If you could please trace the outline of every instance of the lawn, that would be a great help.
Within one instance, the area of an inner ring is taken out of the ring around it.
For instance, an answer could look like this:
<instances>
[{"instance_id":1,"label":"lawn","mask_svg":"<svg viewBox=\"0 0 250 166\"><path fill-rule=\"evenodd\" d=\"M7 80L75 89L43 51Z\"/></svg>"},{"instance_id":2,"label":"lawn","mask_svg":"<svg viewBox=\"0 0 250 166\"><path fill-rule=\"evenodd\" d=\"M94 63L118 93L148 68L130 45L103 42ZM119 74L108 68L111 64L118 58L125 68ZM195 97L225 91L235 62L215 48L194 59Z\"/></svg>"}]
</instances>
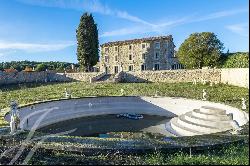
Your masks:
<instances>
[{"instance_id":1,"label":"lawn","mask_svg":"<svg viewBox=\"0 0 250 166\"><path fill-rule=\"evenodd\" d=\"M202 99L202 89L207 89L208 100L215 102L223 103L234 107L241 108L241 99L243 96L246 100L247 108L246 112L249 112L249 89L220 84L212 86L199 84L197 85L192 85L192 83L175 83L171 84L161 83L122 83L114 84L110 83L102 84L92 84L80 82L73 82L71 83L36 84L25 84L9 86L4 86L0 87L0 109L2 110L0 114L0 127L8 125L3 118L8 109L3 110L3 108L8 108L10 100L17 100L20 105L41 101L55 99L64 98L64 92L65 88L71 90L73 97L96 96L121 96L121 89L124 89L124 95L129 96L154 96L156 93L161 96L182 97L196 99ZM40 149L32 158L30 163L37 164L54 164L58 163L79 164L148 164L224 164L248 164L249 154L249 146L246 144L242 145L232 145L221 150L207 151L195 154L190 158L189 154L181 152L173 154L167 154L164 152L156 152L148 154L138 155L111 154L107 155L100 154L89 156L82 154L70 154L72 153L53 151L48 153L46 150Z\"/></svg>"}]
</instances>

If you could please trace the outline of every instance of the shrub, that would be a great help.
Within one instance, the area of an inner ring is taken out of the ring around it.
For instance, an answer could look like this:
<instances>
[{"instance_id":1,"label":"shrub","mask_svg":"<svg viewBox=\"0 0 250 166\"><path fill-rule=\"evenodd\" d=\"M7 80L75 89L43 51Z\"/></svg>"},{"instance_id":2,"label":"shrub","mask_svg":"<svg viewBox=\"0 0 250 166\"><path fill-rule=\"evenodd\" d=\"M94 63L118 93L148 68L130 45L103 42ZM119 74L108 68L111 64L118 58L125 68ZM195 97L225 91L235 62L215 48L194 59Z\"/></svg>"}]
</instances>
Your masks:
<instances>
[{"instance_id":1,"label":"shrub","mask_svg":"<svg viewBox=\"0 0 250 166\"><path fill-rule=\"evenodd\" d=\"M43 62L42 64L38 64L35 70L39 72L41 71L45 71L47 68L47 64L46 66Z\"/></svg>"},{"instance_id":2,"label":"shrub","mask_svg":"<svg viewBox=\"0 0 250 166\"><path fill-rule=\"evenodd\" d=\"M225 58L225 59L222 66L224 68L249 68L249 53L236 53L232 54Z\"/></svg>"}]
</instances>

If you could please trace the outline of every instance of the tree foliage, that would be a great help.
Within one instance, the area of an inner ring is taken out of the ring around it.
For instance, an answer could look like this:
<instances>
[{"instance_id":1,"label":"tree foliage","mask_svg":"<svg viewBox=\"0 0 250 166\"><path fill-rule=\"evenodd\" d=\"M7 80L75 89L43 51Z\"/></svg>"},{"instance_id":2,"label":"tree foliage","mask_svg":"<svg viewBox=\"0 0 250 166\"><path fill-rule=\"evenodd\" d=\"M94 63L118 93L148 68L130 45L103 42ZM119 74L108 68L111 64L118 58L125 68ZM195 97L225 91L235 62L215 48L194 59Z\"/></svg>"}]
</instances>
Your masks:
<instances>
[{"instance_id":1,"label":"tree foliage","mask_svg":"<svg viewBox=\"0 0 250 166\"><path fill-rule=\"evenodd\" d=\"M16 69L17 71L21 71L26 69L24 68L37 68L38 65L42 63L46 65L48 70L53 70L59 72L63 72L65 68L66 70L71 69L71 65L74 64L76 68L80 66L77 64L65 62L52 62L54 61L48 62L44 62L26 61L12 61L10 62L0 62L0 70L9 69Z\"/></svg>"},{"instance_id":2,"label":"tree foliage","mask_svg":"<svg viewBox=\"0 0 250 166\"><path fill-rule=\"evenodd\" d=\"M38 64L35 70L36 71L40 72L41 71L46 71L47 67L46 64L42 63L40 64Z\"/></svg>"},{"instance_id":3,"label":"tree foliage","mask_svg":"<svg viewBox=\"0 0 250 166\"><path fill-rule=\"evenodd\" d=\"M177 55L180 62L182 64L187 68L201 68L205 66L208 66L213 67L217 65L223 50L223 44L217 37L214 33L210 32L203 32L201 33L194 33L189 36L181 45L178 51Z\"/></svg>"},{"instance_id":4,"label":"tree foliage","mask_svg":"<svg viewBox=\"0 0 250 166\"><path fill-rule=\"evenodd\" d=\"M78 59L81 71L90 71L91 67L93 67L98 61L98 55L99 51L98 47L99 47L98 35L98 31L97 26L94 21L92 14L86 13L85 13L81 16L79 25L77 31L76 29L77 45L77 59Z\"/></svg>"},{"instance_id":5,"label":"tree foliage","mask_svg":"<svg viewBox=\"0 0 250 166\"><path fill-rule=\"evenodd\" d=\"M234 53L230 54L224 59L222 67L225 68L249 68L249 53L247 52L248 53L244 52L246 53L240 52L236 52L238 53Z\"/></svg>"}]
</instances>

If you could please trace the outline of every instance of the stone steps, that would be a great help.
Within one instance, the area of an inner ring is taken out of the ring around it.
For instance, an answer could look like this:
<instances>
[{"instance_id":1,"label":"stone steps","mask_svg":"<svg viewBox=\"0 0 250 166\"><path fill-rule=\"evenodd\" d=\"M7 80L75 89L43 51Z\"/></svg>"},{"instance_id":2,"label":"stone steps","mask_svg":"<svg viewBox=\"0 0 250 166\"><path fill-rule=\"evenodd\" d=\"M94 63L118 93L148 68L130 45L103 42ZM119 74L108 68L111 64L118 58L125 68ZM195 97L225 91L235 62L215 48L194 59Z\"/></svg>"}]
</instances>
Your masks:
<instances>
[{"instance_id":1,"label":"stone steps","mask_svg":"<svg viewBox=\"0 0 250 166\"><path fill-rule=\"evenodd\" d=\"M193 116L192 113L193 112L188 112L184 115L185 117L185 119L191 122L203 125L206 125L211 127L215 127L222 128L229 127L229 128L231 127L230 123L231 122L227 120L223 121L219 121L219 122L215 120L207 119L202 118Z\"/></svg>"},{"instance_id":2,"label":"stone steps","mask_svg":"<svg viewBox=\"0 0 250 166\"><path fill-rule=\"evenodd\" d=\"M226 114L226 110L221 109L213 107L207 106L202 106L199 110L201 111L199 112L210 114L216 114L225 115Z\"/></svg>"},{"instance_id":3,"label":"stone steps","mask_svg":"<svg viewBox=\"0 0 250 166\"><path fill-rule=\"evenodd\" d=\"M114 82L114 78L115 74L107 74L97 80L96 83L109 83Z\"/></svg>"},{"instance_id":4,"label":"stone steps","mask_svg":"<svg viewBox=\"0 0 250 166\"><path fill-rule=\"evenodd\" d=\"M178 118L174 118L172 119L170 124L173 129L181 136L186 136L201 135L206 133L203 132L199 132L190 128L186 127L182 125L177 122L178 120Z\"/></svg>"},{"instance_id":5,"label":"stone steps","mask_svg":"<svg viewBox=\"0 0 250 166\"><path fill-rule=\"evenodd\" d=\"M192 115L196 117L199 117L204 119L217 120L222 121L231 120L233 119L229 116L225 114L226 115L211 114L206 113L202 112L198 109L194 109L192 112Z\"/></svg>"},{"instance_id":6,"label":"stone steps","mask_svg":"<svg viewBox=\"0 0 250 166\"><path fill-rule=\"evenodd\" d=\"M206 125L198 123L195 123L185 119L185 114L180 116L179 115L177 122L183 126L188 127L186 128L190 128L199 132L204 132L202 131L212 133L219 132L220 130L219 128Z\"/></svg>"},{"instance_id":7,"label":"stone steps","mask_svg":"<svg viewBox=\"0 0 250 166\"><path fill-rule=\"evenodd\" d=\"M207 106L203 106L199 109L194 109L194 110L181 115L175 118L171 119L170 124L173 130L174 130L178 133L183 136L189 136L207 134L225 131L232 129L233 129L232 124L233 121L232 116L226 114L226 110L221 109Z\"/></svg>"},{"instance_id":8,"label":"stone steps","mask_svg":"<svg viewBox=\"0 0 250 166\"><path fill-rule=\"evenodd\" d=\"M172 134L172 136L176 137L181 136L178 132L171 127L171 123L169 122L168 121L165 125L165 130L171 134Z\"/></svg>"}]
</instances>

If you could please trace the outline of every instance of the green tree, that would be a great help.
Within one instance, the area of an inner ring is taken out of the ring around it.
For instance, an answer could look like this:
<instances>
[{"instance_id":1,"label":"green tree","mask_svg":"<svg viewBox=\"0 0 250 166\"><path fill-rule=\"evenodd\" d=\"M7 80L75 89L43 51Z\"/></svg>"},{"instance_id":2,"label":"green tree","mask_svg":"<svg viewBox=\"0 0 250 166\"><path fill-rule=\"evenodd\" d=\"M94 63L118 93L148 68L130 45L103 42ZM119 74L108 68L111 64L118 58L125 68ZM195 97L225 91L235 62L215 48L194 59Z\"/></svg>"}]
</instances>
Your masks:
<instances>
[{"instance_id":1,"label":"green tree","mask_svg":"<svg viewBox=\"0 0 250 166\"><path fill-rule=\"evenodd\" d=\"M77 45L77 59L78 59L81 71L90 71L91 67L93 67L98 61L98 55L99 51L98 47L99 47L98 35L98 31L97 26L94 21L92 14L86 13L85 13L81 16L79 25L77 31L76 29Z\"/></svg>"},{"instance_id":2,"label":"green tree","mask_svg":"<svg viewBox=\"0 0 250 166\"><path fill-rule=\"evenodd\" d=\"M0 62L0 71L3 71L4 69L2 64Z\"/></svg>"},{"instance_id":3,"label":"green tree","mask_svg":"<svg viewBox=\"0 0 250 166\"><path fill-rule=\"evenodd\" d=\"M217 37L214 33L210 32L203 32L201 33L194 33L189 36L181 45L178 51L178 52L177 56L181 64L182 64L187 68L201 68L205 66L210 66L212 67L217 65L223 50L224 49L223 44Z\"/></svg>"},{"instance_id":4,"label":"green tree","mask_svg":"<svg viewBox=\"0 0 250 166\"><path fill-rule=\"evenodd\" d=\"M223 65L222 67L225 68L249 68L249 53L235 53L231 55L230 55L224 60Z\"/></svg>"},{"instance_id":5,"label":"green tree","mask_svg":"<svg viewBox=\"0 0 250 166\"><path fill-rule=\"evenodd\" d=\"M41 71L45 71L47 69L47 65L43 63L39 64L38 64L35 70L36 71L40 72Z\"/></svg>"},{"instance_id":6,"label":"green tree","mask_svg":"<svg viewBox=\"0 0 250 166\"><path fill-rule=\"evenodd\" d=\"M23 67L15 62L11 67L13 69L15 69L20 72L21 71L23 70Z\"/></svg>"}]
</instances>

